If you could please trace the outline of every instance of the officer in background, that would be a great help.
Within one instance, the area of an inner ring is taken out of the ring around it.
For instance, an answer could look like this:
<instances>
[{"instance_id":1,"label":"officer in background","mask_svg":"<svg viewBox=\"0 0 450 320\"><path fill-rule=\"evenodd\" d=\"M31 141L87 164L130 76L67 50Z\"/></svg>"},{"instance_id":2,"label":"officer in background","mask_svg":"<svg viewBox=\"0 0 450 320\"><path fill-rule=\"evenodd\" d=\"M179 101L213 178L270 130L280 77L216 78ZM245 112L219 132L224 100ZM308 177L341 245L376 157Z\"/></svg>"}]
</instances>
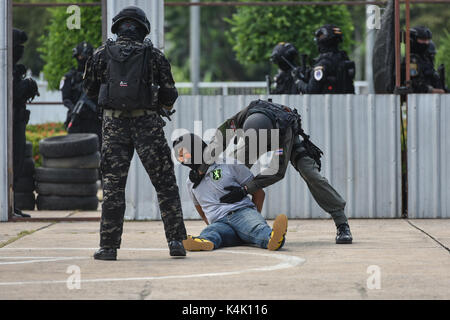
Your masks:
<instances>
[{"instance_id":1,"label":"officer in background","mask_svg":"<svg viewBox=\"0 0 450 320\"><path fill-rule=\"evenodd\" d=\"M65 126L69 133L94 133L98 135L100 142L101 140L101 122L97 114L97 103L87 98L84 93L83 88L83 76L87 59L93 55L94 49L90 43L82 42L73 49L73 56L77 62L77 68L74 68L67 73L61 80L60 89L62 93L62 98L64 106L68 108Z\"/></svg>"},{"instance_id":2,"label":"officer in background","mask_svg":"<svg viewBox=\"0 0 450 320\"><path fill-rule=\"evenodd\" d=\"M339 45L343 40L342 32L340 28L330 23L319 28L315 33L315 39L320 55L316 58L308 79L306 80L299 78L296 81L297 92L305 94L336 94L355 93L354 85L355 69L355 63L350 60L346 52L339 49Z\"/></svg>"},{"instance_id":3,"label":"officer in background","mask_svg":"<svg viewBox=\"0 0 450 320\"><path fill-rule=\"evenodd\" d=\"M17 63L23 56L24 52L24 48L23 44L28 40L27 34L23 31L18 29L13 29L13 161L14 183L14 187L22 171L25 157L26 135L26 128L30 115L30 111L26 109L26 104L37 96L39 96L37 84L32 78L25 78L26 74L26 66ZM22 213L18 208L14 208L14 215L18 217L30 217L30 215Z\"/></svg>"},{"instance_id":4,"label":"officer in background","mask_svg":"<svg viewBox=\"0 0 450 320\"><path fill-rule=\"evenodd\" d=\"M112 33L118 36L116 41L108 40L106 44L97 49L92 58L88 59L84 81L84 87L89 98L94 100L98 99L99 105L103 110L102 174L104 191L100 232L100 248L94 255L94 259L107 260L116 260L117 250L120 246L125 212L125 187L131 159L136 150L156 190L162 219L171 256L186 256L182 241L187 237L184 223L178 186L177 186L171 154L163 129L165 123L158 112L162 107L166 111L171 109L178 96L172 76L170 64L161 51L153 47L150 41L144 39L150 32L150 24L143 10L134 6L128 6L113 18Z\"/></svg>"},{"instance_id":5,"label":"officer in background","mask_svg":"<svg viewBox=\"0 0 450 320\"><path fill-rule=\"evenodd\" d=\"M297 94L297 91L295 83L296 78L294 78L292 73L293 69L298 66L298 59L299 55L297 49L291 43L287 43L281 42L275 46L273 50L270 58L271 62L278 66L278 74L274 77L275 87L270 93L275 94Z\"/></svg>"},{"instance_id":6,"label":"officer in background","mask_svg":"<svg viewBox=\"0 0 450 320\"><path fill-rule=\"evenodd\" d=\"M411 51L410 60L410 70L411 88L413 93L445 93L445 85L439 74L434 67L434 59L433 52L437 51L431 47L432 32L427 27L421 26L417 26L410 29L410 47ZM404 60L402 63L402 80L405 81L404 76L406 68L406 64Z\"/></svg>"}]
</instances>

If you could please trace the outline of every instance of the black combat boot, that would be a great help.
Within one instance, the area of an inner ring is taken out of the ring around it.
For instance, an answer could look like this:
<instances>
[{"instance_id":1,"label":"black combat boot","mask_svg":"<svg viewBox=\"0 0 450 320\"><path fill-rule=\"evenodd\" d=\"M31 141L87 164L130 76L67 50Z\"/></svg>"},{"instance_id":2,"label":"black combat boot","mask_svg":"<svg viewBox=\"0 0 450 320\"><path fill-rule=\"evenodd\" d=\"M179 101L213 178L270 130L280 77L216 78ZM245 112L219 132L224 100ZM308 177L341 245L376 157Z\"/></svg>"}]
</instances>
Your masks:
<instances>
[{"instance_id":1,"label":"black combat boot","mask_svg":"<svg viewBox=\"0 0 450 320\"><path fill-rule=\"evenodd\" d=\"M351 244L352 242L352 234L351 234L349 225L347 223L343 223L338 226L337 229L336 244Z\"/></svg>"},{"instance_id":2,"label":"black combat boot","mask_svg":"<svg viewBox=\"0 0 450 320\"><path fill-rule=\"evenodd\" d=\"M171 240L173 241L169 241L168 245L169 245L170 252L170 256L177 257L182 257L186 256L186 252L184 247L181 241L175 240Z\"/></svg>"},{"instance_id":3,"label":"black combat boot","mask_svg":"<svg viewBox=\"0 0 450 320\"><path fill-rule=\"evenodd\" d=\"M31 218L31 216L29 214L23 213L20 209L16 208L14 208L14 217L23 218Z\"/></svg>"},{"instance_id":4,"label":"black combat boot","mask_svg":"<svg viewBox=\"0 0 450 320\"><path fill-rule=\"evenodd\" d=\"M94 259L99 260L117 260L117 249L115 248L100 248L99 250L94 253Z\"/></svg>"}]
</instances>

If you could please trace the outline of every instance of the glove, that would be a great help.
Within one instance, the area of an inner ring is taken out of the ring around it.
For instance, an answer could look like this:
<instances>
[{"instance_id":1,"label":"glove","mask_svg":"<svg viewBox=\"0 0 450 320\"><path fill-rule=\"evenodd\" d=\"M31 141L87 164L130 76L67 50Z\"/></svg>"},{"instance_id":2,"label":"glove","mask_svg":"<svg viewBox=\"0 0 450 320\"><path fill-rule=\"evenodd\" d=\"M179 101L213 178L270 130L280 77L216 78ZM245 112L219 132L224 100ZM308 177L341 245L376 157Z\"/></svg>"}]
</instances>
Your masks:
<instances>
[{"instance_id":1,"label":"glove","mask_svg":"<svg viewBox=\"0 0 450 320\"><path fill-rule=\"evenodd\" d=\"M204 174L200 174L197 170L193 169L192 169L189 174L189 177L190 181L194 183L193 188L195 189L200 183L204 176Z\"/></svg>"},{"instance_id":2,"label":"glove","mask_svg":"<svg viewBox=\"0 0 450 320\"><path fill-rule=\"evenodd\" d=\"M292 68L291 75L295 80L298 79L303 80L304 78L304 77L301 71L300 67L297 67L293 69Z\"/></svg>"},{"instance_id":3,"label":"glove","mask_svg":"<svg viewBox=\"0 0 450 320\"><path fill-rule=\"evenodd\" d=\"M229 193L221 197L220 200L223 203L235 203L241 200L248 194L247 190L243 187L231 186L229 186L224 188L225 190L230 191Z\"/></svg>"}]
</instances>

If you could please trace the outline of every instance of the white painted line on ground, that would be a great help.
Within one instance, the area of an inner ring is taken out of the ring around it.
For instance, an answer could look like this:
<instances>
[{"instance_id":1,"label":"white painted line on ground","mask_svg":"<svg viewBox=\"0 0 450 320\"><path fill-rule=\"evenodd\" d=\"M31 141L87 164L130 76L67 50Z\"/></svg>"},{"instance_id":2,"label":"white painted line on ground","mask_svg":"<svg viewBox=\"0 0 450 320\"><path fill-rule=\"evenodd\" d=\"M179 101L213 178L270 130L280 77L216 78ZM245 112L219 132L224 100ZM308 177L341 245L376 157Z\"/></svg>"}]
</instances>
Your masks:
<instances>
[{"instance_id":1,"label":"white painted line on ground","mask_svg":"<svg viewBox=\"0 0 450 320\"><path fill-rule=\"evenodd\" d=\"M5 265L26 264L32 263L47 262L51 262L62 261L80 259L87 259L87 257L0 257L0 260L5 259L16 259L14 260L21 259L32 259L30 260L20 261L16 261L0 262L0 265Z\"/></svg>"},{"instance_id":2,"label":"white painted line on ground","mask_svg":"<svg viewBox=\"0 0 450 320\"><path fill-rule=\"evenodd\" d=\"M177 279L184 279L210 277L236 275L253 272L258 272L275 271L294 267L302 265L305 261L303 258L276 253L262 253L222 249L206 254L218 254L225 253L241 255L250 255L274 258L282 262L272 266L265 266L234 271L217 272L197 274L177 275L159 276L139 277L117 278L82 279L79 281L83 283L116 282L121 281L145 281L154 280ZM0 282L0 286L28 285L45 284L66 284L68 280L45 280L43 281L28 281L6 282ZM0 251L27 250L33 251L34 250L49 250L92 250L92 248L2 248ZM48 261L40 260L36 260L33 262L50 262L77 259L88 259L88 257L59 257L61 258L48 259ZM132 251L166 251L169 249L143 248L125 248L119 250ZM33 259L40 258L38 257L34 257Z\"/></svg>"}]
</instances>

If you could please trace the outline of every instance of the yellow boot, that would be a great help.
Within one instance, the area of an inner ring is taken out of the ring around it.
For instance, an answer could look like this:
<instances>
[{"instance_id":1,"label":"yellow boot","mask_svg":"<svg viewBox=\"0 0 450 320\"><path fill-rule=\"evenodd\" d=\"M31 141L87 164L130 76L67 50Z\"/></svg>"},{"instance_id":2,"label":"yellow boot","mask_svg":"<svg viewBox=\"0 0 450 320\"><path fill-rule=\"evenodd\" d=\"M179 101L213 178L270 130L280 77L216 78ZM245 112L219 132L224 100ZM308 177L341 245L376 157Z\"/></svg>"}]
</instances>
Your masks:
<instances>
[{"instance_id":1,"label":"yellow boot","mask_svg":"<svg viewBox=\"0 0 450 320\"><path fill-rule=\"evenodd\" d=\"M213 242L209 241L209 240L197 237L194 237L190 235L188 235L186 240L183 240L183 245L186 250L191 251L210 251L214 249L214 245Z\"/></svg>"}]
</instances>

